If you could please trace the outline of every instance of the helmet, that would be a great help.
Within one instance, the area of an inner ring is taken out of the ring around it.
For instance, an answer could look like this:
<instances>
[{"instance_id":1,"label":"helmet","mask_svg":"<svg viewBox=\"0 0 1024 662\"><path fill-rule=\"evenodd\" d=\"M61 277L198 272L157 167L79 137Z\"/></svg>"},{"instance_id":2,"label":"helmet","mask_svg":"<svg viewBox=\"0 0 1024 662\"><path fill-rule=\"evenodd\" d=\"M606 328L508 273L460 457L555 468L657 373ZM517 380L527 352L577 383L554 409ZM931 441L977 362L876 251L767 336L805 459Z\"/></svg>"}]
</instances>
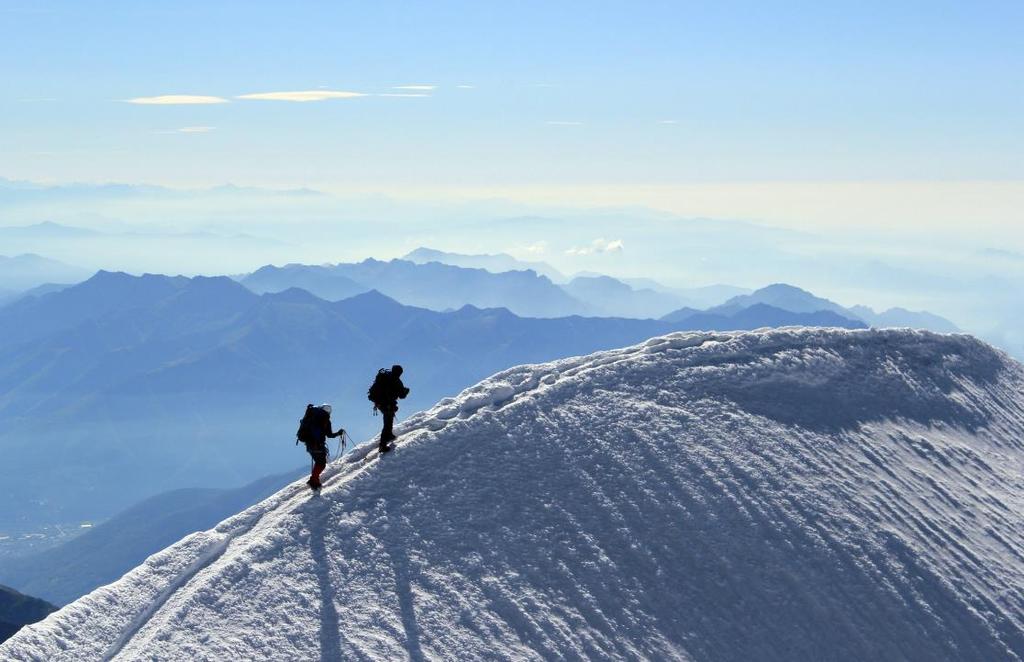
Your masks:
<instances>
[{"instance_id":1,"label":"helmet","mask_svg":"<svg viewBox=\"0 0 1024 662\"><path fill-rule=\"evenodd\" d=\"M396 364L392 366L391 373L396 376L401 376L403 373L403 369L401 365Z\"/></svg>"},{"instance_id":2,"label":"helmet","mask_svg":"<svg viewBox=\"0 0 1024 662\"><path fill-rule=\"evenodd\" d=\"M332 409L331 405L327 403L320 404L320 408L326 412L327 414L331 414L332 410Z\"/></svg>"}]
</instances>

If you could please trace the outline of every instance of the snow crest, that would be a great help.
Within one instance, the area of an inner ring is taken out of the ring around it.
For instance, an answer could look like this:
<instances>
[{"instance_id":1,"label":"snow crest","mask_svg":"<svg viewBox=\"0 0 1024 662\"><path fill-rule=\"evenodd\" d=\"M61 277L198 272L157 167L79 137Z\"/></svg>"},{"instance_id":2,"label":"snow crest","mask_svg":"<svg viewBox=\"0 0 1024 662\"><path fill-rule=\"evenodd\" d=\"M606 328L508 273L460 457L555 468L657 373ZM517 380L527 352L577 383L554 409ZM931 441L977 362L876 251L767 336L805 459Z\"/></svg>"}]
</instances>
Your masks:
<instances>
[{"instance_id":1,"label":"snow crest","mask_svg":"<svg viewBox=\"0 0 1024 662\"><path fill-rule=\"evenodd\" d=\"M396 451L381 459L371 440L330 464L319 498L298 482L214 528L187 537L114 582L74 602L0 646L0 658L17 660L252 659L691 659L714 660L911 659L1020 660L1024 651L1024 367L973 338L903 330L865 331L784 329L749 333L681 333L618 350L507 370L403 422Z\"/></svg>"}]
</instances>

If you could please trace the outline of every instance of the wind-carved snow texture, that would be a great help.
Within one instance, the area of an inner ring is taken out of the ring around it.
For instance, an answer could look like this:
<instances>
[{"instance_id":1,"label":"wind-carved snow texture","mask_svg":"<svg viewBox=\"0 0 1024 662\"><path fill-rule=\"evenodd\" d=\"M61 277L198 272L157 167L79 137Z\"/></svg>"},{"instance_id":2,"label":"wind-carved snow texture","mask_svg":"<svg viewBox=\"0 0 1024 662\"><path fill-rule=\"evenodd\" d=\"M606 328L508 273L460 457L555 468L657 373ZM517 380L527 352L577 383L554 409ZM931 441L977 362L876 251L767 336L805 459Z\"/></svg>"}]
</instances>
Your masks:
<instances>
[{"instance_id":1,"label":"wind-carved snow texture","mask_svg":"<svg viewBox=\"0 0 1024 662\"><path fill-rule=\"evenodd\" d=\"M191 535L122 577L18 634L0 648L4 660L159 659L431 659L1020 660L1024 646L1024 367L974 339L917 332L786 329L754 333L675 334L622 350L507 370L403 423L396 452L379 459L371 441L331 464L319 498L298 483L206 532Z\"/></svg>"}]
</instances>

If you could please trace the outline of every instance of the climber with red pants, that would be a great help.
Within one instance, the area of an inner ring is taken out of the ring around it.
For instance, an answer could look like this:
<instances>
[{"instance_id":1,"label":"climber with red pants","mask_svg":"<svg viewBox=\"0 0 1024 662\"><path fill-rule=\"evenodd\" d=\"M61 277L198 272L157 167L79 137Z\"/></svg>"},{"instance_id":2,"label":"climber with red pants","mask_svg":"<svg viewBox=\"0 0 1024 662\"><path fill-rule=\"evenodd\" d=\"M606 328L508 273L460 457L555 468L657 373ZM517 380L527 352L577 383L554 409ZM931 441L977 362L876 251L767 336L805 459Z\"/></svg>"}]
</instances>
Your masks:
<instances>
[{"instance_id":1,"label":"climber with red pants","mask_svg":"<svg viewBox=\"0 0 1024 662\"><path fill-rule=\"evenodd\" d=\"M316 492L322 487L320 476L327 464L328 452L325 439L338 437L345 434L345 429L339 428L337 432L332 432L331 415L331 406L325 403L318 406L311 404L307 406L305 414L301 420L297 435L297 442L302 441L313 460L313 465L310 477L306 484Z\"/></svg>"}]
</instances>

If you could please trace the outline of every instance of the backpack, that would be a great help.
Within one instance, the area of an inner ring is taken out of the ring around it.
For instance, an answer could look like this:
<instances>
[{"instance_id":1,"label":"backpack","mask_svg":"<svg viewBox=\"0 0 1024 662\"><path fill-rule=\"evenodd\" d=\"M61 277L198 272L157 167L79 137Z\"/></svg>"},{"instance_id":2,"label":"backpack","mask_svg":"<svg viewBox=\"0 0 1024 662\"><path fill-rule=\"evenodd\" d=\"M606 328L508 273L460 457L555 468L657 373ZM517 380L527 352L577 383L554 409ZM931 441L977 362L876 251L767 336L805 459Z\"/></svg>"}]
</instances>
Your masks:
<instances>
[{"instance_id":1,"label":"backpack","mask_svg":"<svg viewBox=\"0 0 1024 662\"><path fill-rule=\"evenodd\" d=\"M317 441L320 435L322 435L323 417L326 413L323 409L312 404L308 404L304 416L300 421L296 436L296 444L300 441L304 443L309 443Z\"/></svg>"},{"instance_id":2,"label":"backpack","mask_svg":"<svg viewBox=\"0 0 1024 662\"><path fill-rule=\"evenodd\" d=\"M375 411L383 401L384 402L388 396L389 384L391 376L390 370L381 368L376 375L374 381L368 389L367 394L368 399L375 404Z\"/></svg>"}]
</instances>

